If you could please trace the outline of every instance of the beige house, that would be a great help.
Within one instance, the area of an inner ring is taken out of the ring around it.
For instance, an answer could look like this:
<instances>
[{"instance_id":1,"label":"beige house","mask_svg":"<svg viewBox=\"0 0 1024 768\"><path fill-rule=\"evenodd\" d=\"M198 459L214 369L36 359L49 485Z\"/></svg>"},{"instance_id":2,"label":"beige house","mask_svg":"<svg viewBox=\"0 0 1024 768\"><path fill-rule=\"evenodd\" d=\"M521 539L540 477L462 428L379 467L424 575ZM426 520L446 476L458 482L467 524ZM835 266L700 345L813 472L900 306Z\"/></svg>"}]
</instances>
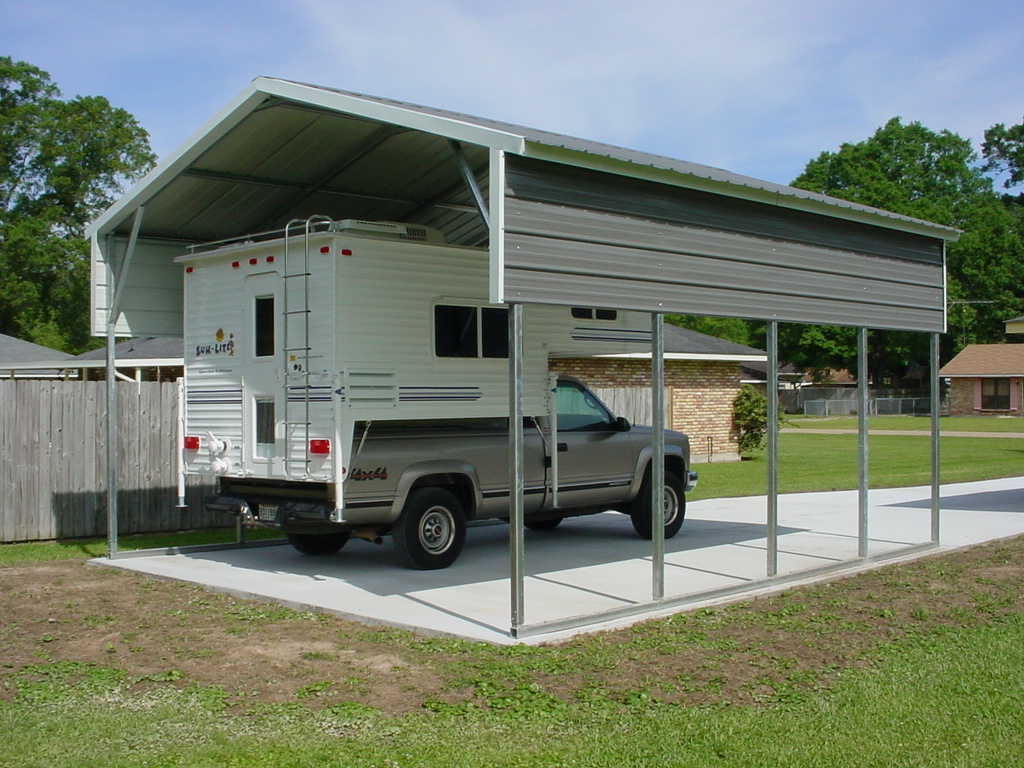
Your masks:
<instances>
[{"instance_id":1,"label":"beige house","mask_svg":"<svg viewBox=\"0 0 1024 768\"><path fill-rule=\"evenodd\" d=\"M996 414L1024 415L1021 387L1024 380L1024 344L970 344L940 370L939 375L950 380L949 400L951 415Z\"/></svg>"},{"instance_id":2,"label":"beige house","mask_svg":"<svg viewBox=\"0 0 1024 768\"><path fill-rule=\"evenodd\" d=\"M669 428L684 432L690 436L693 462L738 460L738 436L733 419L732 404L741 386L749 380L744 364L767 362L766 352L666 323L664 327L666 404ZM579 378L607 399L609 389L649 389L651 382L651 353L581 358L554 358L549 361L551 370ZM612 409L617 410L615 401L608 400Z\"/></svg>"}]
</instances>

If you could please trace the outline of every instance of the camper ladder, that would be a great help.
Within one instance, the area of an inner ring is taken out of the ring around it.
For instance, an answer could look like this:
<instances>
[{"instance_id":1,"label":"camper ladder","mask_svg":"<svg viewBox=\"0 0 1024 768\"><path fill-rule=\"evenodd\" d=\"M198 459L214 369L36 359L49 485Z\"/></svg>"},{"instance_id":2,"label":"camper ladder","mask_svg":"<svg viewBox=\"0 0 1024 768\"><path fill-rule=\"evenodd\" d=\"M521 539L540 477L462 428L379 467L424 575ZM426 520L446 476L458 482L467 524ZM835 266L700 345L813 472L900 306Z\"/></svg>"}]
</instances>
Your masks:
<instances>
[{"instance_id":1,"label":"camper ladder","mask_svg":"<svg viewBox=\"0 0 1024 768\"><path fill-rule=\"evenodd\" d=\"M284 289L282 310L284 349L284 423L286 434L286 447L284 459L284 471L288 477L303 478L309 475L310 405L310 237L318 224L328 224L333 221L327 216L314 216L307 219L292 219L285 227L283 266ZM301 231L303 238L301 248L295 247L290 240Z\"/></svg>"}]
</instances>

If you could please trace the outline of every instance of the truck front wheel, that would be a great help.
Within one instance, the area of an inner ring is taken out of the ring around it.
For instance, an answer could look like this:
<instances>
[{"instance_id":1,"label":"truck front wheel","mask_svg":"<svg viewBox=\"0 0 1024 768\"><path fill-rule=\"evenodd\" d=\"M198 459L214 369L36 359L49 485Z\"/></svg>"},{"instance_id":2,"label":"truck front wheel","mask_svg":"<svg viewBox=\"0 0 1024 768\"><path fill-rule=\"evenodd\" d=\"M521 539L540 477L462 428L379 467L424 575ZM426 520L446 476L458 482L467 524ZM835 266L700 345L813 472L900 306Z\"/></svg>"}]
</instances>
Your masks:
<instances>
[{"instance_id":1,"label":"truck front wheel","mask_svg":"<svg viewBox=\"0 0 1024 768\"><path fill-rule=\"evenodd\" d=\"M393 528L394 546L399 559L409 567L421 570L441 569L449 566L458 558L464 543L466 534L466 523L462 504L456 496L446 489L429 487L414 490L408 497L404 508Z\"/></svg>"},{"instance_id":2,"label":"truck front wheel","mask_svg":"<svg viewBox=\"0 0 1024 768\"><path fill-rule=\"evenodd\" d=\"M664 535L666 539L675 536L681 528L685 515L685 494L683 484L675 474L666 470L665 475L664 500ZM651 473L647 472L639 493L631 506L630 515L633 526L638 535L646 539L651 539L653 535L651 494Z\"/></svg>"}]
</instances>

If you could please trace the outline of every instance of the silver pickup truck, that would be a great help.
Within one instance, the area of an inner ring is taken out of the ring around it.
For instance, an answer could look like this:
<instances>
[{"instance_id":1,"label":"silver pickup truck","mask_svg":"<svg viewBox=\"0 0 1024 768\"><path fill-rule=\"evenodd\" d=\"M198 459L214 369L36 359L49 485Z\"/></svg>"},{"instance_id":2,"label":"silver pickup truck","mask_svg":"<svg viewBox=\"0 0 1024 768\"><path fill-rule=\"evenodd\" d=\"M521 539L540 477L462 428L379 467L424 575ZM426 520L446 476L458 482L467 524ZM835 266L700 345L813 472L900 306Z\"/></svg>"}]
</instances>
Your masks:
<instances>
[{"instance_id":1,"label":"silver pickup truck","mask_svg":"<svg viewBox=\"0 0 1024 768\"><path fill-rule=\"evenodd\" d=\"M346 481L343 519L332 518L333 503L326 483L287 483L241 478L220 478L219 492L205 499L206 508L237 514L250 524L279 526L295 549L312 556L337 553L353 536L378 543L390 532L398 558L409 567L420 569L445 568L455 561L463 547L468 521L508 518L510 500L508 419L471 419L442 422L390 422L361 424L354 439L352 465ZM553 446L545 415L525 419L525 526L535 530L554 529L564 518L613 510L628 514L638 535L651 539L651 428L631 426L625 418L616 418L602 402L579 381L560 377L556 388L558 422ZM695 487L698 475L690 470L689 439L681 433L665 430L665 537L677 534L685 515L685 493ZM552 457L557 454L557 499L552 486Z\"/></svg>"}]
</instances>

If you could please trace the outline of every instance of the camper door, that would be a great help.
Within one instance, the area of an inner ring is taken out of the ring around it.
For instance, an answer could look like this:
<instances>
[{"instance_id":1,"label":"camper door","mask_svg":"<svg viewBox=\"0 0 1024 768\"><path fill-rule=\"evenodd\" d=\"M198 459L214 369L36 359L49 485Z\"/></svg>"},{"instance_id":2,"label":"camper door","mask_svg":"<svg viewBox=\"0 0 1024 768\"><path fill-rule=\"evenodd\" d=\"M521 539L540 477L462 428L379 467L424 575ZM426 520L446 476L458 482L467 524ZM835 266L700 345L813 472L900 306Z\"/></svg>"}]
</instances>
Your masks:
<instances>
[{"instance_id":1,"label":"camper door","mask_svg":"<svg viewBox=\"0 0 1024 768\"><path fill-rule=\"evenodd\" d=\"M282 378L283 364L281 305L282 279L277 272L252 275L246 278L244 289L244 322L249 335L248 343L244 344L245 364L243 378L243 455L246 466L263 476L279 476L282 472L284 450L281 423L284 411Z\"/></svg>"}]
</instances>

